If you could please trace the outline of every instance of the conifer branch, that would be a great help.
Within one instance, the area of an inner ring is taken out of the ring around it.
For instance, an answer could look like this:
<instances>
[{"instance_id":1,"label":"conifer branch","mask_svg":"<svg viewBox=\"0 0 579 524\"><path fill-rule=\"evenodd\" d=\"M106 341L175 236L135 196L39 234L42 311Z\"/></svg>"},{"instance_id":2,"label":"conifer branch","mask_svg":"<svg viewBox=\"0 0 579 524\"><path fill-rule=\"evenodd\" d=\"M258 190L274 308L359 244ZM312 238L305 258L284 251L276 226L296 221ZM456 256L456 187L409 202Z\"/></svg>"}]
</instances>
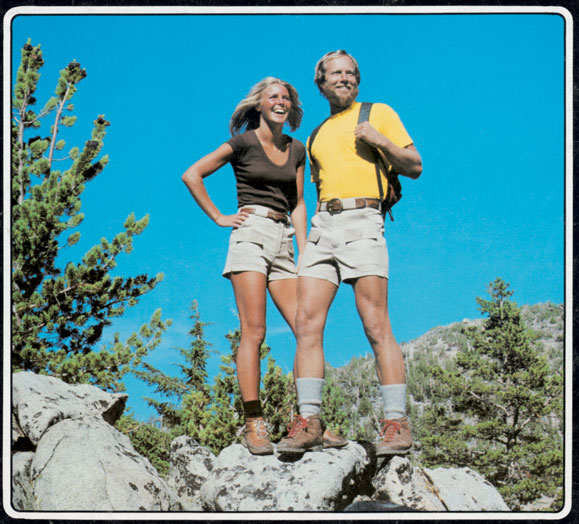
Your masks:
<instances>
[{"instance_id":1,"label":"conifer branch","mask_svg":"<svg viewBox=\"0 0 579 524\"><path fill-rule=\"evenodd\" d=\"M48 157L48 161L49 165L48 172L50 172L52 167L52 163L54 150L56 143L56 139L58 132L60 120L64 107L64 106L68 99L72 84L72 83L68 81L64 95L62 96L57 110L53 127L52 137L50 143L50 147Z\"/></svg>"}]
</instances>

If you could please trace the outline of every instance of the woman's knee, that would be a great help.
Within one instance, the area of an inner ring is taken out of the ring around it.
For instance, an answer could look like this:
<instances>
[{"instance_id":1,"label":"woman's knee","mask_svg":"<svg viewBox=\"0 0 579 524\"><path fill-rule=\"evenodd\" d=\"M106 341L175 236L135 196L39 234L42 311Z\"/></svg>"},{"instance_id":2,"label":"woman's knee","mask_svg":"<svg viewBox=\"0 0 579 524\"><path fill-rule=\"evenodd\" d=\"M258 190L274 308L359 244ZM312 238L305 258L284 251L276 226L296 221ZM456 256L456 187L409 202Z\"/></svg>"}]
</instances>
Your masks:
<instances>
[{"instance_id":1,"label":"woman's knee","mask_svg":"<svg viewBox=\"0 0 579 524\"><path fill-rule=\"evenodd\" d=\"M265 322L255 321L243 323L241 327L241 342L243 343L247 342L248 343L260 345L264 341L266 332L266 326Z\"/></svg>"}]
</instances>

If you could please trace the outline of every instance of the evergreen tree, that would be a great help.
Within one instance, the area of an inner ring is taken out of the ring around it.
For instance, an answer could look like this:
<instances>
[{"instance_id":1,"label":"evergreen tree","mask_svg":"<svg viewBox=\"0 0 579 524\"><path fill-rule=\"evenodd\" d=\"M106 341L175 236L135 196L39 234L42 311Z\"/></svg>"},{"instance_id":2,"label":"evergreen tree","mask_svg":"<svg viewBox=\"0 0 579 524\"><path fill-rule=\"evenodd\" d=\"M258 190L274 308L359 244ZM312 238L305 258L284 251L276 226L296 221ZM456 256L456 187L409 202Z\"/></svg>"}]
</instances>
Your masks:
<instances>
[{"instance_id":1,"label":"evergreen tree","mask_svg":"<svg viewBox=\"0 0 579 524\"><path fill-rule=\"evenodd\" d=\"M240 339L240 332L237 328L234 332L227 333L226 337L230 344L230 353L221 356L220 372L215 379L212 389L212 403L208 410L211 414L205 438L205 444L217 453L227 446L235 442L243 416L243 407L235 369L235 361Z\"/></svg>"},{"instance_id":2,"label":"evergreen tree","mask_svg":"<svg viewBox=\"0 0 579 524\"><path fill-rule=\"evenodd\" d=\"M545 495L555 495L562 488L563 448L561 427L562 415L563 382L560 370L551 369L545 357L534 346L535 337L525 326L521 318L521 310L510 299L513 293L502 279L497 279L487 287L492 300L476 299L481 312L488 316L481 327L470 327L465 331L470 343L456 355L456 371L433 366L431 372L439 386L438 396L431 398L432 403L420 425L422 432L420 439L423 445L422 457L428 465L468 466L478 471L498 489L512 509L519 509L521 505Z\"/></svg>"},{"instance_id":3,"label":"evergreen tree","mask_svg":"<svg viewBox=\"0 0 579 524\"><path fill-rule=\"evenodd\" d=\"M230 352L221 356L220 372L211 386L208 381L207 361L213 351L210 343L206 341L204 329L208 324L201 321L196 301L191 305L193 326L189 332L191 343L188 348L178 348L183 362L177 365L180 371L177 376L168 375L148 363L143 363L141 369L133 373L153 387L155 393L165 399L145 398L146 402L153 407L159 416L160 430L171 437L169 441L161 440L167 444L167 449L160 451L150 447L140 440L145 430L131 419L124 422L123 429L148 458L162 462L162 457L168 456L170 440L181 435L188 435L217 454L234 441L242 418L242 405L233 361L239 345L239 329L226 335L230 345ZM128 427L137 427L138 431L132 434L128 431ZM154 437L155 430L147 429L149 436Z\"/></svg>"},{"instance_id":4,"label":"evergreen tree","mask_svg":"<svg viewBox=\"0 0 579 524\"><path fill-rule=\"evenodd\" d=\"M159 426L154 420L147 423L137 421L132 413L124 413L115 424L115 428L129 437L133 446L138 453L148 459L156 470L163 476L166 476L169 471L170 465L170 446L172 441L176 435Z\"/></svg>"},{"instance_id":5,"label":"evergreen tree","mask_svg":"<svg viewBox=\"0 0 579 524\"><path fill-rule=\"evenodd\" d=\"M107 155L98 158L109 123L101 114L95 121L91 136L81 149L73 147L65 158L55 158L66 145L59 135L63 129L74 125L76 117L70 114L74 109L71 99L87 73L75 60L60 72L54 95L37 114L32 108L36 103L35 94L44 62L40 45L32 46L29 40L23 47L12 100L11 167L12 241L11 246L12 268L12 369L52 374L69 383L89 382L108 390L123 390L122 377L141 362L142 358L157 345L168 323L161 321L160 310L154 314L149 324L123 342L116 336L111 344L94 351L105 328L160 282L162 275L151 278L145 274L132 277L111 276L121 253L131 253L133 238L142 233L148 222L148 215L137 221L132 213L124 223L124 230L111 241L105 239L88 251L79 263L61 264L66 248L79 242L80 233L74 230L82 223L81 196L87 183L100 173L108 163ZM62 171L53 168L57 159L70 167ZM49 128L43 135L29 136L33 130L41 132L43 124ZM45 121L52 115L51 125Z\"/></svg>"},{"instance_id":6,"label":"evergreen tree","mask_svg":"<svg viewBox=\"0 0 579 524\"><path fill-rule=\"evenodd\" d=\"M342 389L339 384L335 381L331 374L327 374L323 391L322 400L321 415L322 419L329 429L341 435L348 435L348 416L345 410L345 397Z\"/></svg>"},{"instance_id":7,"label":"evergreen tree","mask_svg":"<svg viewBox=\"0 0 579 524\"><path fill-rule=\"evenodd\" d=\"M165 399L146 398L147 403L153 407L159 416L159 426L147 427L130 416L125 417L119 426L132 440L137 449L164 470L168 459L170 441L180 435L187 435L216 453L235 442L241 428L243 419L243 406L236 375L235 362L240 341L239 328L225 335L230 347L228 352L221 355L220 371L211 386L208 380L207 361L212 351L211 346L205 339L204 329L207 324L200 320L197 304L193 301L191 318L194 324L188 335L193 339L187 349L178 349L184 363L178 364L179 376L169 376L148 363L143 363L141 369L133 373L153 387L155 393ZM261 396L265 416L271 427L271 434L274 441L279 440L293 414L295 403L295 391L291 374L284 375L270 354L271 348L264 342L260 349L260 361L268 357L267 370L263 377Z\"/></svg>"},{"instance_id":8,"label":"evergreen tree","mask_svg":"<svg viewBox=\"0 0 579 524\"><path fill-rule=\"evenodd\" d=\"M287 426L292 419L295 411L297 403L296 392L292 373L284 375L281 369L269 353L269 347L267 347L267 370L262 379L263 387L260 394L264 412L264 416L270 427L271 441L278 442L282 438L285 433Z\"/></svg>"},{"instance_id":9,"label":"evergreen tree","mask_svg":"<svg viewBox=\"0 0 579 524\"><path fill-rule=\"evenodd\" d=\"M203 441L203 433L207 423L208 414L207 409L212 402L210 388L207 383L208 374L206 368L207 360L212 352L210 343L205 340L204 329L208 324L201 321L196 301L191 306L192 313L190 317L193 323L190 333L191 341L189 348L178 348L183 362L176 364L180 371L179 376L175 377L165 374L148 363L142 363L142 369L133 372L136 376L148 384L154 387L154 392L168 399L164 401L148 397L144 399L148 404L154 408L161 418L164 427L170 428L175 436L186 434L199 441Z\"/></svg>"}]
</instances>

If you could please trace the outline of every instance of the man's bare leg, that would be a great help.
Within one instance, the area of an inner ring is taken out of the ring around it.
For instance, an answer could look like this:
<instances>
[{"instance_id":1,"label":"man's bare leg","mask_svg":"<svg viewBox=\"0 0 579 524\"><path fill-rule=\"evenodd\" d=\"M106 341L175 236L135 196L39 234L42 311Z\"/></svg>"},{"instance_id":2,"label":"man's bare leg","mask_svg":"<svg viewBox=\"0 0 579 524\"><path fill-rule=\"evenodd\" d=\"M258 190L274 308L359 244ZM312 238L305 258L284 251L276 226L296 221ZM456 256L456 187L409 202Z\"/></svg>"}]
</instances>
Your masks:
<instances>
[{"instance_id":1,"label":"man's bare leg","mask_svg":"<svg viewBox=\"0 0 579 524\"><path fill-rule=\"evenodd\" d=\"M357 308L363 323L366 335L375 354L377 375L381 384L380 388L384 403L385 418L380 433L381 440L376 446L376 452L378 456L408 453L412 446L412 440L409 422L406 416L406 390L404 362L402 352L394 337L388 312L388 279L376 276L368 276L357 279L353 284Z\"/></svg>"}]
</instances>

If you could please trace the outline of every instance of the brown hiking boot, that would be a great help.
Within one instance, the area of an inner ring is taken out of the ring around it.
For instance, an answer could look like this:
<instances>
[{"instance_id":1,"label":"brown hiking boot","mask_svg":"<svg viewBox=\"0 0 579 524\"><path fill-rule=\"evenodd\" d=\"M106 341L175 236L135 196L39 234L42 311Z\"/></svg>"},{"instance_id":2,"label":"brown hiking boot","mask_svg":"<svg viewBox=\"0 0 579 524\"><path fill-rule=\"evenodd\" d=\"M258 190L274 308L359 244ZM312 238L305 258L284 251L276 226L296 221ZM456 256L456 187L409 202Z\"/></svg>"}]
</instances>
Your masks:
<instances>
[{"instance_id":1,"label":"brown hiking boot","mask_svg":"<svg viewBox=\"0 0 579 524\"><path fill-rule=\"evenodd\" d=\"M383 425L380 434L381 440L375 446L377 456L392 455L403 455L408 453L412 447L412 440L409 422L407 417L403 417L396 419L385 419L380 421Z\"/></svg>"},{"instance_id":2,"label":"brown hiking boot","mask_svg":"<svg viewBox=\"0 0 579 524\"><path fill-rule=\"evenodd\" d=\"M255 418L249 418L245 420L245 426L242 433L241 444L247 448L253 455L262 455L273 454L273 447L269 439L268 431L266 421L261 417L257 417Z\"/></svg>"},{"instance_id":3,"label":"brown hiking boot","mask_svg":"<svg viewBox=\"0 0 579 524\"><path fill-rule=\"evenodd\" d=\"M341 448L347 445L348 441L344 438L331 432L329 429L326 429L323 434L323 448Z\"/></svg>"},{"instance_id":4,"label":"brown hiking boot","mask_svg":"<svg viewBox=\"0 0 579 524\"><path fill-rule=\"evenodd\" d=\"M278 453L302 453L308 450L320 449L323 442L322 435L322 427L319 415L313 415L305 418L300 415L297 415L288 429L288 434L285 438L281 440L277 446Z\"/></svg>"}]
</instances>

